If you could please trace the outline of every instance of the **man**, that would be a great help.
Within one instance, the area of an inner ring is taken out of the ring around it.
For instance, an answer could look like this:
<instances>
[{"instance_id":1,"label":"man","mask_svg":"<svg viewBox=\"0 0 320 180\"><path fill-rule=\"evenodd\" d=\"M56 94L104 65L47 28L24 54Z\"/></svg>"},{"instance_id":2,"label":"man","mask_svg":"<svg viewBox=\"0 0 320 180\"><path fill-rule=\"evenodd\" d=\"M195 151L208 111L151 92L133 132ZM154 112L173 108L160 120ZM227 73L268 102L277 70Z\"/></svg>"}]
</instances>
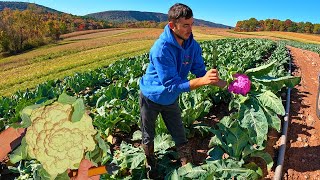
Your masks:
<instances>
[{"instance_id":1,"label":"man","mask_svg":"<svg viewBox=\"0 0 320 180\"><path fill-rule=\"evenodd\" d=\"M187 141L181 116L181 112L178 103L178 98L181 93L190 91L206 85L215 85L221 87L225 86L226 82L219 79L218 72L216 69L205 70L205 67L200 46L193 38L192 31L192 27L194 22L192 10L187 6L178 2L170 8L168 14L168 23L159 38L154 44L150 51L150 63L145 73L140 82L140 88L141 92L140 97L141 124L142 138L142 146L145 152L147 159L147 166L151 168L155 166L154 148L155 124L157 117L160 113L176 145L180 160L182 165L192 162L192 158L190 152L186 147ZM195 79L188 80L187 78L189 71L197 76Z\"/></svg>"}]
</instances>

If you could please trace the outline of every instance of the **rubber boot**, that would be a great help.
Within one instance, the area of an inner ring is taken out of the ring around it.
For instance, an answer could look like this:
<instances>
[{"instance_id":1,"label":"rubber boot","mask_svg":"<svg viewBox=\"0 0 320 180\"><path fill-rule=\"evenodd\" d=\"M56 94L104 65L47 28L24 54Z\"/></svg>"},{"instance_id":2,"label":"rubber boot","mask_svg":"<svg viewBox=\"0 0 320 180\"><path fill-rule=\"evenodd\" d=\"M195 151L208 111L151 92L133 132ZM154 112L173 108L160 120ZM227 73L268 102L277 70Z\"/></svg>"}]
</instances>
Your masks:
<instances>
[{"instance_id":1,"label":"rubber boot","mask_svg":"<svg viewBox=\"0 0 320 180\"><path fill-rule=\"evenodd\" d=\"M147 162L146 163L147 174L147 178L152 179L156 178L157 174L156 160L154 152L154 145L153 143L147 144L149 145L143 144L141 145L145 153Z\"/></svg>"},{"instance_id":2,"label":"rubber boot","mask_svg":"<svg viewBox=\"0 0 320 180\"><path fill-rule=\"evenodd\" d=\"M191 150L187 143L185 143L185 144L177 146L177 150L180 162L182 166L183 166L189 163L193 163L193 159L192 157Z\"/></svg>"}]
</instances>

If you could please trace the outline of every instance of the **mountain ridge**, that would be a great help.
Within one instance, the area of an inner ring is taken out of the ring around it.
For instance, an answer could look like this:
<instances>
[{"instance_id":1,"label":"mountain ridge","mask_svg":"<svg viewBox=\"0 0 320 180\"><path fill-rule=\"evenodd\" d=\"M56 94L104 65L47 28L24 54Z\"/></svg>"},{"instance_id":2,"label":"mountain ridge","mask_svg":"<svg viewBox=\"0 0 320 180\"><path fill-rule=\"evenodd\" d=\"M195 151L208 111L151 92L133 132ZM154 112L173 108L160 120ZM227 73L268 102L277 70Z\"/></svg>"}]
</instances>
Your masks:
<instances>
[{"instance_id":1,"label":"mountain ridge","mask_svg":"<svg viewBox=\"0 0 320 180\"><path fill-rule=\"evenodd\" d=\"M133 11L117 10L113 10L109 11L105 11L93 13L88 14L80 17L82 17L87 18L85 17L93 18L97 20L100 20L120 23L144 21L153 21L159 23L168 21L167 20L167 14L156 12L151 12L137 11L131 10ZM65 13L48 7L33 3L23 2L1 1L0 2L0 11L1 11L6 8L22 10L28 9L28 5L33 4L45 10L46 12L57 13L62 14L60 13ZM234 28L231 26L226 25L195 18L194 25L197 26L213 27L220 28ZM80 15L75 15L78 16Z\"/></svg>"},{"instance_id":2,"label":"mountain ridge","mask_svg":"<svg viewBox=\"0 0 320 180\"><path fill-rule=\"evenodd\" d=\"M65 13L54 9L52 9L52 8L33 3L23 2L4 1L0 1L0 11L4 10L5 8L9 8L13 10L17 9L20 10L26 10L30 4L33 4L44 9L46 12L57 13Z\"/></svg>"},{"instance_id":3,"label":"mountain ridge","mask_svg":"<svg viewBox=\"0 0 320 180\"><path fill-rule=\"evenodd\" d=\"M85 15L85 16L93 18L100 20L104 20L112 22L119 22L119 23L123 22L127 22L148 21L153 21L158 22L158 23L167 21L167 14L156 12L135 11L133 10L129 11L119 10L109 10L111 11L106 11L94 13L92 13ZM220 28L234 28L231 26L225 25L195 18L194 25L197 26L215 27Z\"/></svg>"}]
</instances>

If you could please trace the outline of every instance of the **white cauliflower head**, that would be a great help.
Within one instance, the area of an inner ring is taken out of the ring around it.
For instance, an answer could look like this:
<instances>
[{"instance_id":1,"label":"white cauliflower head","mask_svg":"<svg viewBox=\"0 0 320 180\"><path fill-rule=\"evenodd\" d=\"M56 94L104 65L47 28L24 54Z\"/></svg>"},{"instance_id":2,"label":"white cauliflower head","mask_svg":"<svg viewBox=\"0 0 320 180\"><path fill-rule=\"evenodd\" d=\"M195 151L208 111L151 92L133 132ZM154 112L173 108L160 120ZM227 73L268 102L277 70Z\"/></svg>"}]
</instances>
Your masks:
<instances>
[{"instance_id":1,"label":"white cauliflower head","mask_svg":"<svg viewBox=\"0 0 320 180\"><path fill-rule=\"evenodd\" d=\"M64 173L68 169L77 169L81 160L83 159L85 152L94 150L95 146L95 142L92 136L97 133L92 124L92 120L90 116L84 113L80 121L74 122L70 121L73 111L73 107L69 104L64 104L57 102L55 102L50 105L37 108L32 111L30 116L31 124L28 128L25 136L27 145L27 150L30 157L38 160L49 174L53 180L58 174Z\"/></svg>"}]
</instances>

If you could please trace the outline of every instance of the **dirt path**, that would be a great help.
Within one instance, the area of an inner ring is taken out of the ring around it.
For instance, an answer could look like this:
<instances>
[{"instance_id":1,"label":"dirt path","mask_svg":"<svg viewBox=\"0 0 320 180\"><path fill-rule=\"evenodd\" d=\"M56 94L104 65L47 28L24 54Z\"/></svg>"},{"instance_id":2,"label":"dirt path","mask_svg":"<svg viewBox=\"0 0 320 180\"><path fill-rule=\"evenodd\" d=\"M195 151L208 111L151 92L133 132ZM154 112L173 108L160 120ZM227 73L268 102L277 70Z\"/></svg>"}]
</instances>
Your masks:
<instances>
[{"instance_id":1,"label":"dirt path","mask_svg":"<svg viewBox=\"0 0 320 180\"><path fill-rule=\"evenodd\" d=\"M318 86L318 75L320 72L320 59L319 54L312 52L292 47L288 47L292 56L294 67L293 75L297 76L301 76L301 83L292 90L291 98L290 119L290 123L288 131L288 139L283 172L283 179L287 180L314 179L320 179L320 121L316 115L316 98Z\"/></svg>"}]
</instances>

